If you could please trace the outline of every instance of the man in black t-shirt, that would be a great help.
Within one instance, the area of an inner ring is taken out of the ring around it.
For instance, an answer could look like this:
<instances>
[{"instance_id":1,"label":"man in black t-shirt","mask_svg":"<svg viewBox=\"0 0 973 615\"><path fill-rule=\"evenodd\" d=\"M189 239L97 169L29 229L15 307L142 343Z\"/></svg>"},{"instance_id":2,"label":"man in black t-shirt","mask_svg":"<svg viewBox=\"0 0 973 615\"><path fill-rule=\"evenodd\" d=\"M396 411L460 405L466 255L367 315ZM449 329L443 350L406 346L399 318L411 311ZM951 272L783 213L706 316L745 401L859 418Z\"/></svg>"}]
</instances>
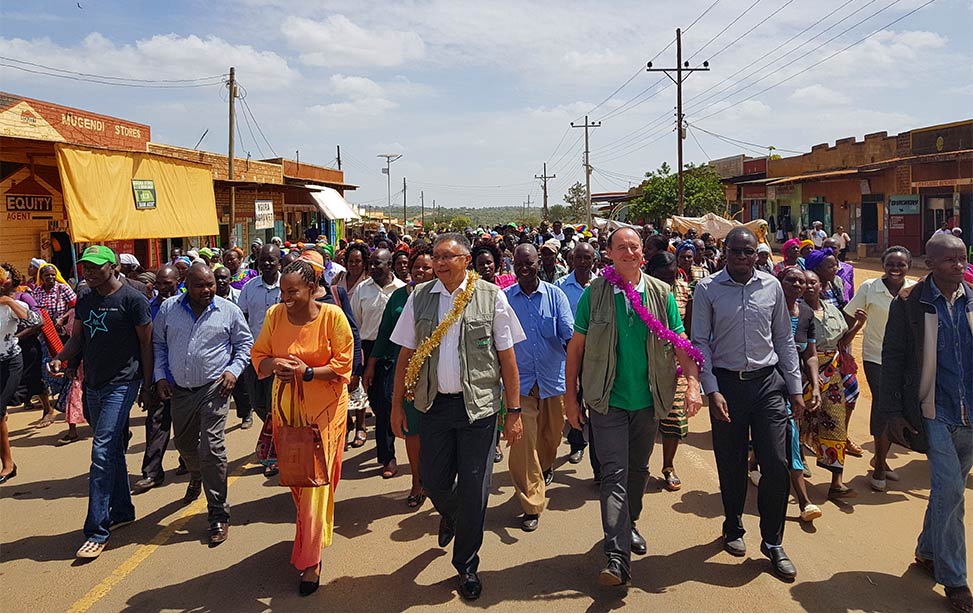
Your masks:
<instances>
[{"instance_id":1,"label":"man in black t-shirt","mask_svg":"<svg viewBox=\"0 0 973 615\"><path fill-rule=\"evenodd\" d=\"M89 480L89 505L84 527L86 541L77 552L78 559L97 558L103 550L112 529L135 520L135 511L131 498L125 455L130 410L142 385L144 394L151 395L153 362L151 336L151 316L148 300L130 285L123 283L115 273L116 256L108 247L95 245L87 248L79 260L87 286L78 298L72 335L62 351L50 363L50 371L57 374L65 361L77 365L76 357L80 354L84 364L84 413L94 432Z\"/></svg>"}]
</instances>

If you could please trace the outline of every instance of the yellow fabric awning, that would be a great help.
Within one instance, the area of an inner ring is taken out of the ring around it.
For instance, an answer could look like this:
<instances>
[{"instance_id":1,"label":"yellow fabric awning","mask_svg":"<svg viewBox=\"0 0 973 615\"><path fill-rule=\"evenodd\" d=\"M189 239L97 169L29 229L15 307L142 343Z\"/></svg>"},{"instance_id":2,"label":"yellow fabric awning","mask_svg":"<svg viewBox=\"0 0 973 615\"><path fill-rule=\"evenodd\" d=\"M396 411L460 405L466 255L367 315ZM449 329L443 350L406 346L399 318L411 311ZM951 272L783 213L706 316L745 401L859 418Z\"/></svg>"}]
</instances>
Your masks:
<instances>
[{"instance_id":1,"label":"yellow fabric awning","mask_svg":"<svg viewBox=\"0 0 973 615\"><path fill-rule=\"evenodd\" d=\"M105 150L65 144L56 144L56 154L70 234L74 242L98 242L112 240L204 236L219 235L211 167L205 165L148 153ZM133 180L152 180L155 191L155 208L137 210L133 192Z\"/></svg>"}]
</instances>

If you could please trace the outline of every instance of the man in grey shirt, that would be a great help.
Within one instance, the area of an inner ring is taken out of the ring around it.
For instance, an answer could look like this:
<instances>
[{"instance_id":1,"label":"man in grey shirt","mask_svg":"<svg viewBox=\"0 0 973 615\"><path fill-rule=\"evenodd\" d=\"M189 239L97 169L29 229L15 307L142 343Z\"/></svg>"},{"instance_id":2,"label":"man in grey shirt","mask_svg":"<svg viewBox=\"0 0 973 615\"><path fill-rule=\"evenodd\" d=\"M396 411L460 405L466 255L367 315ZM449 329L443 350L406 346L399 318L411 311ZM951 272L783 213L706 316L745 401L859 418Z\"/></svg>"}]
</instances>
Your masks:
<instances>
[{"instance_id":1,"label":"man in grey shirt","mask_svg":"<svg viewBox=\"0 0 973 615\"><path fill-rule=\"evenodd\" d=\"M724 550L741 558L746 552L742 519L747 489L748 439L752 439L754 450L763 475L757 492L762 540L760 551L770 558L775 574L787 580L795 578L796 569L781 547L789 491L790 427L787 398L795 418L799 421L804 409L799 361L782 287L772 275L755 270L757 239L750 230L738 226L728 234L725 243L727 258L725 269L698 282L694 294L692 340L705 356L700 376L703 392L708 395L714 448L724 509L723 538Z\"/></svg>"},{"instance_id":2,"label":"man in grey shirt","mask_svg":"<svg viewBox=\"0 0 973 615\"><path fill-rule=\"evenodd\" d=\"M249 361L253 339L242 311L233 303L215 294L216 285L213 273L205 264L194 264L188 271L186 279L187 293L164 301L153 323L154 375L157 394L161 400L171 399L171 411L175 444L192 475L183 502L190 503L198 498L204 486L208 505L210 545L215 546L226 540L228 534L229 510L227 503L227 458L225 444L225 427L229 397L241 372ZM167 373L175 383L170 384Z\"/></svg>"}]
</instances>

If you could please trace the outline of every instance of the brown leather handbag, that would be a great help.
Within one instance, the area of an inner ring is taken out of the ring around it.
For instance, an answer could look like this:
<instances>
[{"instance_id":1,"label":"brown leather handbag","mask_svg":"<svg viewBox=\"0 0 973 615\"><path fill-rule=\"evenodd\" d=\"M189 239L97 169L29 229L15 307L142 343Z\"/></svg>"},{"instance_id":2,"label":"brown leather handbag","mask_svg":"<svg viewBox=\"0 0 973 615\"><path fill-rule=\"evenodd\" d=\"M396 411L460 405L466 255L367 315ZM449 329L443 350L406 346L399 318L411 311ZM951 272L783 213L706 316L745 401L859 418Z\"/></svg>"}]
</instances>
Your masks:
<instances>
[{"instance_id":1,"label":"brown leather handbag","mask_svg":"<svg viewBox=\"0 0 973 615\"><path fill-rule=\"evenodd\" d=\"M322 438L318 425L287 425L280 414L275 429L276 448L279 471L279 482L282 486L314 488L329 484L329 471ZM278 390L276 407L279 413L285 389L290 389L291 407L296 408L304 400L303 381L299 380L282 384ZM297 421L304 422L299 412L295 410Z\"/></svg>"}]
</instances>

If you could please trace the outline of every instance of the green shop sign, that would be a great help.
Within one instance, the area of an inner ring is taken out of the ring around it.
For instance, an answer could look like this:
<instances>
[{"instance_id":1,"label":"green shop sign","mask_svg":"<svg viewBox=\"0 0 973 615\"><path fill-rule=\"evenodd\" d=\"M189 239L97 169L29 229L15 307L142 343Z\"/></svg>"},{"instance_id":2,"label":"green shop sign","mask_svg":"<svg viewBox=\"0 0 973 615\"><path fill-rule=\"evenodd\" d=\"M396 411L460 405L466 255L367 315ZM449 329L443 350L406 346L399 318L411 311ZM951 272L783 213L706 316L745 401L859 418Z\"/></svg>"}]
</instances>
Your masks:
<instances>
[{"instance_id":1,"label":"green shop sign","mask_svg":"<svg viewBox=\"0 0 973 615\"><path fill-rule=\"evenodd\" d=\"M146 180L137 179L132 179L132 185L135 207L138 210L156 209L156 191L154 181L150 179Z\"/></svg>"}]
</instances>

